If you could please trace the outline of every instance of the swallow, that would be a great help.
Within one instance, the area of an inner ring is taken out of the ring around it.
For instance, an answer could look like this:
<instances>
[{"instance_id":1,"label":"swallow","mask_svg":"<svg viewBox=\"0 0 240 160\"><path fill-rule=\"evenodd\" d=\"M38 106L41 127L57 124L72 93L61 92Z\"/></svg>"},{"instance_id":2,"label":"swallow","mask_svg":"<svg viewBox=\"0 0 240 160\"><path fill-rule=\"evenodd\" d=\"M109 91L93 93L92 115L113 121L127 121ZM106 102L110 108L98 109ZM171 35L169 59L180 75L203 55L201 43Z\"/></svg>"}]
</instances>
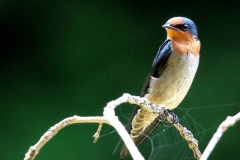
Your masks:
<instances>
[{"instance_id":1,"label":"swallow","mask_svg":"<svg viewBox=\"0 0 240 160\"><path fill-rule=\"evenodd\" d=\"M170 111L177 107L185 97L192 83L196 73L198 67L200 54L200 42L198 38L197 28L194 22L188 18L182 17L175 17L168 20L162 27L166 29L167 33L167 39L162 43L152 64L152 66L141 93L140 97L146 97L150 102L154 104L165 108ZM137 106L134 111L131 119L128 126L126 128L134 142L137 146L147 138L157 127L161 122L159 114L155 114L150 112L143 109L139 106ZM123 158L129 155L129 152L126 146L124 145L120 153L120 157Z\"/></svg>"}]
</instances>

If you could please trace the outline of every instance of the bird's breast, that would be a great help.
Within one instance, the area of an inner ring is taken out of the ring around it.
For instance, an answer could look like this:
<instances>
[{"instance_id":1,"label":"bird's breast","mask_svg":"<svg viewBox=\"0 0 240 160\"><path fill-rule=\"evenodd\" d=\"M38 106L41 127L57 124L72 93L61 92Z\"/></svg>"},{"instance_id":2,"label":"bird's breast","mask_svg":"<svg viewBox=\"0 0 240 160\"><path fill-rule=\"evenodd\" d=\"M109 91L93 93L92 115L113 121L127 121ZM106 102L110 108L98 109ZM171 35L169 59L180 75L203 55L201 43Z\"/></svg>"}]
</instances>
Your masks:
<instances>
[{"instance_id":1,"label":"bird's breast","mask_svg":"<svg viewBox=\"0 0 240 160\"><path fill-rule=\"evenodd\" d=\"M185 55L179 54L173 50L165 66L165 68L161 74L160 77L151 77L150 84L148 91L149 92L145 96L149 101L157 105L165 107L168 109L173 109L179 105L179 104L183 99L187 93L191 85L198 67L199 59L199 55L195 55L190 53L183 54Z\"/></svg>"}]
</instances>

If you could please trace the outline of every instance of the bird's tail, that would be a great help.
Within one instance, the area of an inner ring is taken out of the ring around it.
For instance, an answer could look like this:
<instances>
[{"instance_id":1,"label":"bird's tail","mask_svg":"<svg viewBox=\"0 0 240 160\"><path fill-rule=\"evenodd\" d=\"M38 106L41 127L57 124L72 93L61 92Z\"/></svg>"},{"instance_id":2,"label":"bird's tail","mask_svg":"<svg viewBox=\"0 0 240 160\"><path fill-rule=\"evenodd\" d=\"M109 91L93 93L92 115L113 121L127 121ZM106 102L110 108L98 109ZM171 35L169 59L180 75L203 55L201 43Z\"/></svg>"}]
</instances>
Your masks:
<instances>
[{"instance_id":1,"label":"bird's tail","mask_svg":"<svg viewBox=\"0 0 240 160\"><path fill-rule=\"evenodd\" d=\"M129 152L126 146L124 144L120 153L120 157L123 158L124 158L129 155Z\"/></svg>"},{"instance_id":2,"label":"bird's tail","mask_svg":"<svg viewBox=\"0 0 240 160\"><path fill-rule=\"evenodd\" d=\"M157 127L160 123L161 122L159 118L159 116L157 116L151 124L138 136L134 138L133 139L134 142L136 146L137 146L147 138ZM122 149L120 153L120 157L123 158L129 155L130 154L126 146L127 145L123 145Z\"/></svg>"}]
</instances>

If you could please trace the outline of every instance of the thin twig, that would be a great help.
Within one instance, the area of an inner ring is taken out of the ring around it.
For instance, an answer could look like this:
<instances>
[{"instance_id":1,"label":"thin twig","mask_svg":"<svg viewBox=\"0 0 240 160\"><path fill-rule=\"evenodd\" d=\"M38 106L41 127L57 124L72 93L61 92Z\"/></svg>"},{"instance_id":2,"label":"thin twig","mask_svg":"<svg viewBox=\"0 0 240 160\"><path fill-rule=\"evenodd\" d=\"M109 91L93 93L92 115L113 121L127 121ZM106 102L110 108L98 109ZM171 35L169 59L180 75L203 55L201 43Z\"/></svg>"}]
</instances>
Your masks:
<instances>
[{"instance_id":1,"label":"thin twig","mask_svg":"<svg viewBox=\"0 0 240 160\"><path fill-rule=\"evenodd\" d=\"M213 136L205 150L200 160L207 160L207 159L222 136L225 131L231 126L233 126L236 122L240 120L240 111L239 113L232 117L230 116L227 117L226 120L221 123L216 132Z\"/></svg>"},{"instance_id":2,"label":"thin twig","mask_svg":"<svg viewBox=\"0 0 240 160\"><path fill-rule=\"evenodd\" d=\"M102 123L99 123L99 125L97 131L93 136L94 140L93 142L96 143L100 136L100 134L102 127Z\"/></svg>"}]
</instances>

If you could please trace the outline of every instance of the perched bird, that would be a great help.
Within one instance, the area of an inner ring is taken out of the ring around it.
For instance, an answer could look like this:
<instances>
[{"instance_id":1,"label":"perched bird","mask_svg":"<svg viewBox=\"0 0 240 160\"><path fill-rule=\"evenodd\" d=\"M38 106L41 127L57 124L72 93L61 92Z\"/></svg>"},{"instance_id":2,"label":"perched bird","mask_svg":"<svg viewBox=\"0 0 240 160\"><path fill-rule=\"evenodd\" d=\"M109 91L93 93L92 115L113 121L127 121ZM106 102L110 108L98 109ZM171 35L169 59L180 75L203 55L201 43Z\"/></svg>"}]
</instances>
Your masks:
<instances>
[{"instance_id":1,"label":"perched bird","mask_svg":"<svg viewBox=\"0 0 240 160\"><path fill-rule=\"evenodd\" d=\"M193 21L187 18L183 17L175 17L168 20L162 27L166 29L167 33L167 38L160 47L154 60L150 72L149 76L147 78L141 93L141 97L146 97L150 102L159 106L164 107L169 110L171 110L175 108L179 105L186 95L191 85L198 67L199 62L200 42L198 38L197 28ZM137 106L134 111L133 115L128 126L126 128L134 142L138 146L149 135L150 135L159 124L160 122L159 115L150 112L142 109L138 106ZM124 145L119 156L123 158L130 154L129 152L125 145Z\"/></svg>"}]
</instances>

